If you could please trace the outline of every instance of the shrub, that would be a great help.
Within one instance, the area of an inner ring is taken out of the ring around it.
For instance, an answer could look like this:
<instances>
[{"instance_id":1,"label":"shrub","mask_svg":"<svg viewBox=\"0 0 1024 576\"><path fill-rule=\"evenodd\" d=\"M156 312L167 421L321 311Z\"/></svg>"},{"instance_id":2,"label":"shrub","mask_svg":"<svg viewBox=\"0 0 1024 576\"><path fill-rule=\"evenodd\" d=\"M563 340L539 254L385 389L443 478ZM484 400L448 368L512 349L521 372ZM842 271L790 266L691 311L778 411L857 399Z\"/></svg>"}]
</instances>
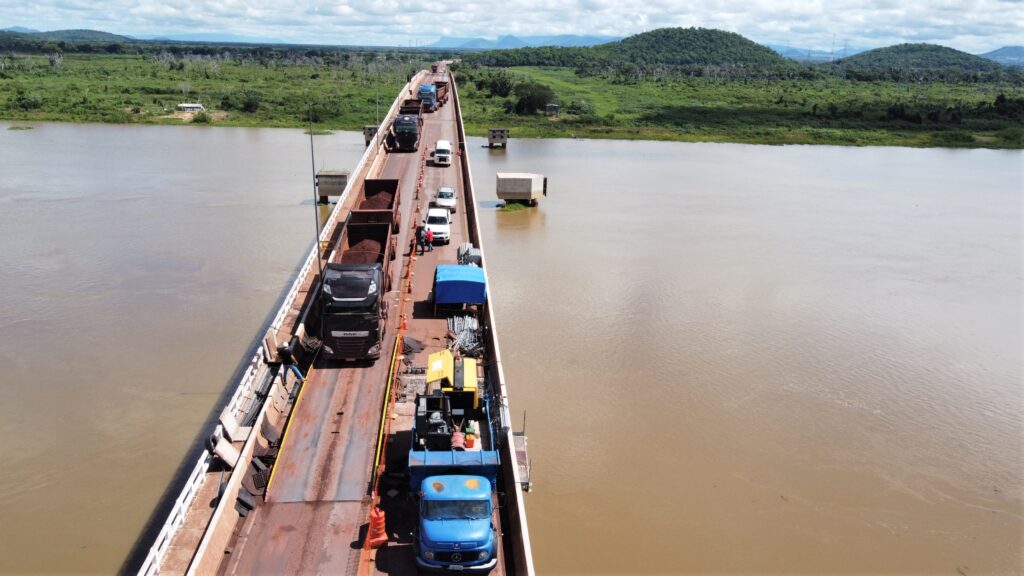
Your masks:
<instances>
[{"instance_id":1,"label":"shrub","mask_svg":"<svg viewBox=\"0 0 1024 576\"><path fill-rule=\"evenodd\" d=\"M211 119L210 115L205 112L199 112L194 114L191 121L193 123L198 123L205 124L210 123L212 119Z\"/></svg>"},{"instance_id":2,"label":"shrub","mask_svg":"<svg viewBox=\"0 0 1024 576\"><path fill-rule=\"evenodd\" d=\"M595 114L595 109L593 105L585 100L578 101L572 101L566 109L568 113L583 116L587 116Z\"/></svg>"},{"instance_id":3,"label":"shrub","mask_svg":"<svg viewBox=\"0 0 1024 576\"><path fill-rule=\"evenodd\" d=\"M259 107L262 101L262 94L257 91L248 89L243 92L243 98L241 107L243 111L251 113L256 111Z\"/></svg>"},{"instance_id":4,"label":"shrub","mask_svg":"<svg viewBox=\"0 0 1024 576\"><path fill-rule=\"evenodd\" d=\"M15 102L18 107L26 111L41 108L43 104L42 96L37 93L27 93L22 90L18 90L15 97Z\"/></svg>"}]
</instances>

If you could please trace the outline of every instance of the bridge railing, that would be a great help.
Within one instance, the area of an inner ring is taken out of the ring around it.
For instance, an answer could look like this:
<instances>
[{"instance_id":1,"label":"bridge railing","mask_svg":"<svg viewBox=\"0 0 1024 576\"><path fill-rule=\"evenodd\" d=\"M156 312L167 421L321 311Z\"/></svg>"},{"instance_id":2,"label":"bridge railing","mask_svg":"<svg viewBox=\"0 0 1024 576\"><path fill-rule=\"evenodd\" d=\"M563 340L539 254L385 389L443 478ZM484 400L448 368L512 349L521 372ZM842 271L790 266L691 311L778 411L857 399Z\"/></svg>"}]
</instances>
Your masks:
<instances>
[{"instance_id":1,"label":"bridge railing","mask_svg":"<svg viewBox=\"0 0 1024 576\"><path fill-rule=\"evenodd\" d=\"M484 311L490 331L486 331L484 338L489 349L497 360L494 367L497 376L500 393L501 432L504 436L500 450L501 464L507 493L512 493L511 506L506 506L512 530L521 534L521 540L515 541L512 552L517 574L531 576L535 574L532 556L532 550L526 518L525 506L512 436L508 394L500 358L494 310L494 300L489 289ZM456 114L464 191L467 197L466 208L470 239L481 251L481 260L486 285L491 286L487 272L486 255L481 242L478 216L467 144L456 80L453 75L450 83Z\"/></svg>"},{"instance_id":2,"label":"bridge railing","mask_svg":"<svg viewBox=\"0 0 1024 576\"><path fill-rule=\"evenodd\" d=\"M362 172L372 167L368 162L374 162L379 156L390 122L411 86L407 82L386 114L374 138L352 173L358 177L351 178L323 227L318 243L312 247L269 327L274 332L280 329L315 263L319 253L319 243L330 238L344 203ZM183 524L196 495L207 478L207 472L212 464L214 456L208 449L199 455L191 472L186 479L146 557L142 562L137 573L142 576L151 576L159 573L167 552L178 531ZM264 398L257 420L251 429L242 452L244 463L236 461L226 488L192 561L193 568L209 545L211 530L223 516L223 507L233 504L248 464L247 455L251 456L251 446L260 429L267 402ZM266 343L261 343L239 380L227 405L227 412L234 417L249 411L256 400L255 383L263 380L256 377L262 372L272 370L262 359L273 356L276 351L265 350ZM224 435L223 425L218 423L212 430L212 435ZM249 400L249 407L243 404Z\"/></svg>"}]
</instances>

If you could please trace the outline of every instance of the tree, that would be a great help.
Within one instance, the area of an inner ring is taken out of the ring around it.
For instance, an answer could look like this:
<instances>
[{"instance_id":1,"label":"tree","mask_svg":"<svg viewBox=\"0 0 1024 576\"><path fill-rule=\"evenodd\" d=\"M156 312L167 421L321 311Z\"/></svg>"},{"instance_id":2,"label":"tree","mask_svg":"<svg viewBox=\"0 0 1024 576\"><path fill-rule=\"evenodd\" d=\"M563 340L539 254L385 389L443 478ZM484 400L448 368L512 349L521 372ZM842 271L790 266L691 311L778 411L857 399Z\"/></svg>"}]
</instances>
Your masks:
<instances>
[{"instance_id":1,"label":"tree","mask_svg":"<svg viewBox=\"0 0 1024 576\"><path fill-rule=\"evenodd\" d=\"M547 104L553 102L555 98L554 92L548 87L542 84L536 82L528 81L516 85L514 91L518 98L515 104L515 112L520 115L527 115L536 113L539 110L543 110Z\"/></svg>"}]
</instances>

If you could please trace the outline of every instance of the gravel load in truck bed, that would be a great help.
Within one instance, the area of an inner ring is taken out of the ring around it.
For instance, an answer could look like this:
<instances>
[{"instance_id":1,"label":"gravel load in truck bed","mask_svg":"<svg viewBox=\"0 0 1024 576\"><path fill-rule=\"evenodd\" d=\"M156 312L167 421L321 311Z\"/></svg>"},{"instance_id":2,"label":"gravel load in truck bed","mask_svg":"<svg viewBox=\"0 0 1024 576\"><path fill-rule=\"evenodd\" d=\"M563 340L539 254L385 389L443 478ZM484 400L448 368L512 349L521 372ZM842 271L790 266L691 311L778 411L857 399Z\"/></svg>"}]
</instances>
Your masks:
<instances>
[{"instance_id":1,"label":"gravel load in truck bed","mask_svg":"<svg viewBox=\"0 0 1024 576\"><path fill-rule=\"evenodd\" d=\"M343 264L372 264L379 260L382 253L382 243L376 240L367 238L356 243L343 252L341 262Z\"/></svg>"},{"instance_id":2,"label":"gravel load in truck bed","mask_svg":"<svg viewBox=\"0 0 1024 576\"><path fill-rule=\"evenodd\" d=\"M387 209L391 207L394 194L387 192L381 192L363 200L357 208L361 210L382 209Z\"/></svg>"}]
</instances>

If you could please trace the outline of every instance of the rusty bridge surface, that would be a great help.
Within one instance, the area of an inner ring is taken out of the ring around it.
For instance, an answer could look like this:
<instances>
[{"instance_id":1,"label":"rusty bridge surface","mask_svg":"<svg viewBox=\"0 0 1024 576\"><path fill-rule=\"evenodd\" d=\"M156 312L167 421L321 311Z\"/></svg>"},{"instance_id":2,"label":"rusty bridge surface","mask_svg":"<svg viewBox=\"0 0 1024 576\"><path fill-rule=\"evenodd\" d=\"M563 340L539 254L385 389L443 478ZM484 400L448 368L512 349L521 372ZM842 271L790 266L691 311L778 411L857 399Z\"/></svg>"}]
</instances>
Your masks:
<instances>
[{"instance_id":1,"label":"rusty bridge surface","mask_svg":"<svg viewBox=\"0 0 1024 576\"><path fill-rule=\"evenodd\" d=\"M407 488L395 483L410 445L411 416L402 404L399 373L402 365L426 365L426 355L446 346L447 321L427 304L435 265L456 262L456 247L467 241L481 248L469 162L454 76L439 62L439 72L421 71L402 89L361 159L320 238L326 247L351 210L366 178L399 179L401 226L397 232L397 256L391 264L391 290L386 295L389 313L380 359L360 362L329 361L310 351L301 361L310 363L304 385L282 380L271 347L280 342L307 342L317 331L304 325L319 285L317 259L326 254L312 251L231 400L222 413L208 448L196 463L142 564L131 569L141 574L416 574L411 527L415 525L415 509ZM503 416L492 441L501 454L501 469L494 521L501 535L495 574L534 574L513 433L509 425L508 393L502 373L494 319L488 304L481 310L481 323L487 325L486 382ZM435 112L424 112L419 147L415 152L390 151L386 134L402 100L412 97L419 83L433 80L450 80L451 94ZM415 225L421 222L434 192L442 185L455 187L458 199L450 243L420 256L409 250ZM377 505L386 512L389 543L375 551L365 545L370 510ZM429 151L439 139L455 145L451 166L438 166L429 161ZM406 350L400 345L404 336L416 340L423 349ZM488 299L501 298L489 288Z\"/></svg>"}]
</instances>

